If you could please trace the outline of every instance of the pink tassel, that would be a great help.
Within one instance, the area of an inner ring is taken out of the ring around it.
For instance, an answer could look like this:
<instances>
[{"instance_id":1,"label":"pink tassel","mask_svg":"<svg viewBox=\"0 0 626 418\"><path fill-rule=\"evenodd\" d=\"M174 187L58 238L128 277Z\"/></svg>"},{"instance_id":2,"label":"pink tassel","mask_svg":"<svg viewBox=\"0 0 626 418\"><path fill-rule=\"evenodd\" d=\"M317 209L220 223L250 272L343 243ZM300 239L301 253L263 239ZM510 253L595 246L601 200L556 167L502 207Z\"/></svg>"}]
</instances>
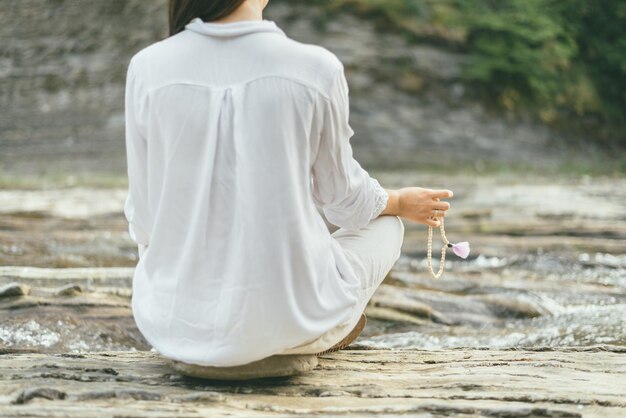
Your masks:
<instances>
[{"instance_id":1,"label":"pink tassel","mask_svg":"<svg viewBox=\"0 0 626 418\"><path fill-rule=\"evenodd\" d=\"M470 253L470 249L469 242L461 242L452 245L453 252L458 256L464 259L466 259Z\"/></svg>"}]
</instances>

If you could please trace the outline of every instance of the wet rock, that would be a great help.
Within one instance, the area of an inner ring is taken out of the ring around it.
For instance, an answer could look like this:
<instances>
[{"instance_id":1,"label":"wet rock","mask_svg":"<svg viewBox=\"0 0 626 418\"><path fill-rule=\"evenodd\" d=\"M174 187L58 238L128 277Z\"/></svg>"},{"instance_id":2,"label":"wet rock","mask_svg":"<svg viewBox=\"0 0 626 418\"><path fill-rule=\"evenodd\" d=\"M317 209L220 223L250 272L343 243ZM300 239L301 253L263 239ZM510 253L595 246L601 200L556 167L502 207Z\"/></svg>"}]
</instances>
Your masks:
<instances>
[{"instance_id":1,"label":"wet rock","mask_svg":"<svg viewBox=\"0 0 626 418\"><path fill-rule=\"evenodd\" d=\"M139 389L120 389L116 390L109 390L89 391L83 392L73 397L73 399L82 401L91 400L101 400L103 399L107 400L115 398L122 399L157 401L162 399L162 395L154 391Z\"/></svg>"},{"instance_id":2,"label":"wet rock","mask_svg":"<svg viewBox=\"0 0 626 418\"><path fill-rule=\"evenodd\" d=\"M619 256L611 254L597 253L592 256L587 253L583 253L578 256L580 263L587 267L596 267L601 266L616 269L622 268L626 268L626 255Z\"/></svg>"},{"instance_id":3,"label":"wet rock","mask_svg":"<svg viewBox=\"0 0 626 418\"><path fill-rule=\"evenodd\" d=\"M341 396L343 397L348 396L352 396L354 395L350 393L345 391L337 390L335 391L326 391L320 392L318 396L321 397L334 397Z\"/></svg>"},{"instance_id":4,"label":"wet rock","mask_svg":"<svg viewBox=\"0 0 626 418\"><path fill-rule=\"evenodd\" d=\"M402 312L422 318L430 318L432 315L432 307L424 303L419 302L407 297L402 288L383 284L376 290L370 302L375 306L380 306L394 309L398 311Z\"/></svg>"},{"instance_id":5,"label":"wet rock","mask_svg":"<svg viewBox=\"0 0 626 418\"><path fill-rule=\"evenodd\" d=\"M462 323L462 321L455 320L450 317L449 317L444 314L435 311L432 316L431 318L434 323L445 325L457 325Z\"/></svg>"},{"instance_id":6,"label":"wet rock","mask_svg":"<svg viewBox=\"0 0 626 418\"><path fill-rule=\"evenodd\" d=\"M21 284L22 283L13 282L7 284L0 287L0 298L11 297L21 296L28 295L30 290L29 286Z\"/></svg>"},{"instance_id":7,"label":"wet rock","mask_svg":"<svg viewBox=\"0 0 626 418\"><path fill-rule=\"evenodd\" d=\"M174 402L189 403L200 403L221 402L227 399L224 395L217 392L211 391L206 392L196 392L174 397L171 400Z\"/></svg>"},{"instance_id":8,"label":"wet rock","mask_svg":"<svg viewBox=\"0 0 626 418\"><path fill-rule=\"evenodd\" d=\"M375 302L380 296L386 307L405 312L412 310L422 313L430 312L429 317L433 322L445 324L484 324L499 320L495 314L482 303L478 303L468 296L423 289L415 289L386 285L381 285L372 298Z\"/></svg>"},{"instance_id":9,"label":"wet rock","mask_svg":"<svg viewBox=\"0 0 626 418\"><path fill-rule=\"evenodd\" d=\"M75 284L69 284L59 288L59 289L54 292L58 296L75 296L79 295L83 292L83 288L81 285Z\"/></svg>"},{"instance_id":10,"label":"wet rock","mask_svg":"<svg viewBox=\"0 0 626 418\"><path fill-rule=\"evenodd\" d=\"M535 304L512 297L504 297L499 295L491 294L489 295L480 295L478 299L485 303L490 310L497 316L503 316L515 318L533 318L541 316L545 311Z\"/></svg>"},{"instance_id":11,"label":"wet rock","mask_svg":"<svg viewBox=\"0 0 626 418\"><path fill-rule=\"evenodd\" d=\"M151 348L138 330L132 315L130 298L109 293L84 291L72 297L60 297L48 289L34 288L31 292L39 294L13 298L0 298L0 335L1 345L9 351L34 349L49 353L70 353L89 350L125 350L136 349L143 350Z\"/></svg>"},{"instance_id":12,"label":"wet rock","mask_svg":"<svg viewBox=\"0 0 626 418\"><path fill-rule=\"evenodd\" d=\"M405 271L392 271L392 280L389 281L389 284L396 284L400 287L421 288L452 293L466 293L477 287L477 285L457 275L453 275L448 272L446 275L439 280L435 280L426 273L426 267L419 264L421 260L413 259L409 261L409 268L418 270L420 273L409 272ZM412 234L408 233L405 239L405 243L404 248L411 248Z\"/></svg>"},{"instance_id":13,"label":"wet rock","mask_svg":"<svg viewBox=\"0 0 626 418\"><path fill-rule=\"evenodd\" d=\"M422 319L406 313L397 311L398 310L382 307L368 305L365 311L367 317L383 321L400 322L408 323L418 325L424 324L427 320Z\"/></svg>"},{"instance_id":14,"label":"wet rock","mask_svg":"<svg viewBox=\"0 0 626 418\"><path fill-rule=\"evenodd\" d=\"M63 391L52 388L46 387L39 387L37 388L29 388L25 389L21 392L19 394L12 403L17 404L24 404L35 398L41 398L50 400L65 399L67 394Z\"/></svg>"}]
</instances>

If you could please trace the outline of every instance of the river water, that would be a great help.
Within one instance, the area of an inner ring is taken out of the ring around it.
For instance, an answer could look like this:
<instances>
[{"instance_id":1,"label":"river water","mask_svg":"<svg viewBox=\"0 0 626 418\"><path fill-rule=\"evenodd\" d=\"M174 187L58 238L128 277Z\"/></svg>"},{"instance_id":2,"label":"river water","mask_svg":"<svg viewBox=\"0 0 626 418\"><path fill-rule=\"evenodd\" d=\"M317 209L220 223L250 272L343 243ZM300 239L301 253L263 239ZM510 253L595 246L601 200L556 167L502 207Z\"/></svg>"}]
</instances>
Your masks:
<instances>
[{"instance_id":1,"label":"river water","mask_svg":"<svg viewBox=\"0 0 626 418\"><path fill-rule=\"evenodd\" d=\"M421 289L420 301L437 300L441 310L455 316L453 324L428 323L413 330L376 335L360 339L361 344L378 348L414 347L419 348L568 346L602 344L626 345L626 257L600 253L593 254L581 253L578 257L544 253L516 255L505 258L479 256L466 262L452 261L446 263L447 271L439 280L444 281L448 278L460 283L471 272L482 272L477 276L497 276L499 280L484 283L459 294L438 289ZM475 295L489 295L529 305L509 313L496 309L480 310L477 301L472 309L466 310L466 301L457 301ZM404 256L396 265L397 276L410 284L415 271L426 271L426 261ZM413 281L424 284L424 278Z\"/></svg>"},{"instance_id":2,"label":"river water","mask_svg":"<svg viewBox=\"0 0 626 418\"><path fill-rule=\"evenodd\" d=\"M523 182L506 178L457 176L446 181L455 192L453 207L446 219L446 233L451 242L468 240L473 250L465 261L448 252L444 276L434 280L426 271L426 227L405 221L405 237L401 256L367 307L368 324L354 344L376 348L521 347L626 344L626 180L605 178L564 180L542 178ZM0 349L34 349L46 352L77 352L107 350L150 350L134 323L130 308L130 278L137 259L136 249L129 239L122 211L125 189L74 187L64 189L0 190L0 286L13 282L30 287L27 295L0 297ZM437 183L437 179L415 173L383 173L377 177L388 187ZM16 265L52 269L38 272L16 273ZM439 242L435 233L434 254L438 254Z\"/></svg>"}]
</instances>

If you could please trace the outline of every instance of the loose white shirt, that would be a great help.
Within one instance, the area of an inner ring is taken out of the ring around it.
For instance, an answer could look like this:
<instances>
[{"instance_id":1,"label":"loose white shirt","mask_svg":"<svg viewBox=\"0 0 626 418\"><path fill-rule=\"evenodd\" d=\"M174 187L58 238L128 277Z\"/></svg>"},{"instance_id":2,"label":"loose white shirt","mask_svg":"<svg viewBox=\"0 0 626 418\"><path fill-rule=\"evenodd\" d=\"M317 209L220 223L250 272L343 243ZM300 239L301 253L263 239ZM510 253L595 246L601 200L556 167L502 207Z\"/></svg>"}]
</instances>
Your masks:
<instances>
[{"instance_id":1,"label":"loose white shirt","mask_svg":"<svg viewBox=\"0 0 626 418\"><path fill-rule=\"evenodd\" d=\"M125 101L127 163L129 187L124 209L130 236L138 246L140 256L132 280L132 312L140 332L160 354L179 361L212 366L230 366L248 363L315 339L327 331L350 320L356 305L360 283L338 243L331 235L318 209L322 210L329 222L345 229L359 229L382 212L389 195L353 157L350 138L348 87L342 63L329 49L292 40L272 20L250 20L225 23L205 22L196 17L180 33L143 48L132 57L128 66Z\"/></svg>"}]
</instances>

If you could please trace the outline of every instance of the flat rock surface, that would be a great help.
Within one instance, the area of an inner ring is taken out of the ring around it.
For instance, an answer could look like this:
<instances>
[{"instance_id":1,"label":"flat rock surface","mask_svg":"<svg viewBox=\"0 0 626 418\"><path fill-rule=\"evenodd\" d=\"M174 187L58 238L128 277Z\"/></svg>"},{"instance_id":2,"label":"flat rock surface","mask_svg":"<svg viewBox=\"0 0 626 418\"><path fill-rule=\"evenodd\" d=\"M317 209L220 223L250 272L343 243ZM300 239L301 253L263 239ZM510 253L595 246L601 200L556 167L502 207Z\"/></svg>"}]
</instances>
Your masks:
<instances>
[{"instance_id":1,"label":"flat rock surface","mask_svg":"<svg viewBox=\"0 0 626 418\"><path fill-rule=\"evenodd\" d=\"M321 415L326 416L392 416L410 414L414 416L479 416L502 417L534 416L549 417L614 417L626 415L626 348L606 344L586 347L553 349L548 347L519 350L450 349L446 350L368 350L350 349L319 357L319 363L312 371L297 376L259 379L241 382L211 381L182 376L169 366L167 360L154 352L97 352L81 354L58 354L8 353L0 356L0 416L93 417L128 416L138 417L269 416Z\"/></svg>"}]
</instances>

